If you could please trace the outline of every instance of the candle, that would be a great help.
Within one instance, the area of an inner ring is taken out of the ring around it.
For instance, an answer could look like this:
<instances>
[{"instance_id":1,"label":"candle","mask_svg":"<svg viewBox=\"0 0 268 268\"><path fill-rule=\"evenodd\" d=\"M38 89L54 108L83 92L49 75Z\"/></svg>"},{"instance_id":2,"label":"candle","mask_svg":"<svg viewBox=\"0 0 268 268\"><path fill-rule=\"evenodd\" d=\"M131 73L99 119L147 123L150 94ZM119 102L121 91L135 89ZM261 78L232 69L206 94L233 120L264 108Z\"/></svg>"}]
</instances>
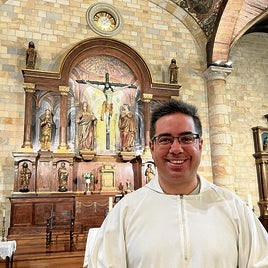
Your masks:
<instances>
[{"instance_id":1,"label":"candle","mask_svg":"<svg viewBox=\"0 0 268 268\"><path fill-rule=\"evenodd\" d=\"M113 207L113 197L109 197L109 210L110 212Z\"/></svg>"},{"instance_id":2,"label":"candle","mask_svg":"<svg viewBox=\"0 0 268 268\"><path fill-rule=\"evenodd\" d=\"M251 210L253 210L252 198L251 194L248 194L248 205Z\"/></svg>"},{"instance_id":3,"label":"candle","mask_svg":"<svg viewBox=\"0 0 268 268\"><path fill-rule=\"evenodd\" d=\"M3 219L5 216L5 209L3 209Z\"/></svg>"}]
</instances>

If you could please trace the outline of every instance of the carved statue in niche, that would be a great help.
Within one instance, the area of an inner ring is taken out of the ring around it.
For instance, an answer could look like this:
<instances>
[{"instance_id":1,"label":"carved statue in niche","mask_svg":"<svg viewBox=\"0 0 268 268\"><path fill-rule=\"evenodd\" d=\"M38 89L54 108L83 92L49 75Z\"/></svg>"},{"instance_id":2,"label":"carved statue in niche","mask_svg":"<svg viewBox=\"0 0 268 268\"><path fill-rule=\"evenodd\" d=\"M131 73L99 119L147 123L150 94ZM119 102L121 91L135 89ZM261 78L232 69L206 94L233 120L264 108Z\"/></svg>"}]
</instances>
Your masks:
<instances>
[{"instance_id":1,"label":"carved statue in niche","mask_svg":"<svg viewBox=\"0 0 268 268\"><path fill-rule=\"evenodd\" d=\"M96 129L97 119L94 114L93 112L89 111L87 102L83 102L82 106L82 110L79 113L77 118L78 132L78 140L80 149L85 150L94 150L94 146L96 135Z\"/></svg>"},{"instance_id":2,"label":"carved statue in niche","mask_svg":"<svg viewBox=\"0 0 268 268\"><path fill-rule=\"evenodd\" d=\"M30 180L32 173L30 169L28 168L28 164L29 163L25 162L22 164L22 168L20 172L20 185L22 188L21 187L20 192L29 192L28 185L29 187Z\"/></svg>"},{"instance_id":3,"label":"carved statue in niche","mask_svg":"<svg viewBox=\"0 0 268 268\"><path fill-rule=\"evenodd\" d=\"M41 135L40 139L41 145L41 150L50 150L50 147L52 135L52 128L53 124L51 112L48 108L47 110L46 108L44 117L40 119Z\"/></svg>"},{"instance_id":4,"label":"carved statue in niche","mask_svg":"<svg viewBox=\"0 0 268 268\"><path fill-rule=\"evenodd\" d=\"M132 186L131 183L128 179L126 182L126 193L128 193L132 192L132 188L131 190Z\"/></svg>"},{"instance_id":5,"label":"carved statue in niche","mask_svg":"<svg viewBox=\"0 0 268 268\"><path fill-rule=\"evenodd\" d=\"M37 53L35 49L35 45L34 45L33 41L30 41L28 45L28 48L26 52L26 69L35 69L36 60L37 56Z\"/></svg>"},{"instance_id":6,"label":"carved statue in niche","mask_svg":"<svg viewBox=\"0 0 268 268\"><path fill-rule=\"evenodd\" d=\"M179 69L176 63L176 59L172 59L170 64L169 66L170 82L171 83L175 84L178 83L178 69Z\"/></svg>"},{"instance_id":7,"label":"carved statue in niche","mask_svg":"<svg viewBox=\"0 0 268 268\"><path fill-rule=\"evenodd\" d=\"M67 186L69 173L66 167L65 162L62 162L60 168L58 170L58 178L59 186L58 191L60 192L64 192L68 191Z\"/></svg>"},{"instance_id":8,"label":"carved statue in niche","mask_svg":"<svg viewBox=\"0 0 268 268\"><path fill-rule=\"evenodd\" d=\"M118 190L122 193L124 192L124 187L121 181L118 186Z\"/></svg>"},{"instance_id":9,"label":"carved statue in niche","mask_svg":"<svg viewBox=\"0 0 268 268\"><path fill-rule=\"evenodd\" d=\"M118 125L120 133L120 150L123 151L128 151L128 152L132 151L134 144L135 140L136 128L136 123L134 115L129 109L129 105L128 104L124 104L121 106L121 110L119 118Z\"/></svg>"},{"instance_id":10,"label":"carved statue in niche","mask_svg":"<svg viewBox=\"0 0 268 268\"><path fill-rule=\"evenodd\" d=\"M145 171L146 183L150 182L151 180L155 175L154 168L153 170L152 164L148 164L148 165Z\"/></svg>"}]
</instances>

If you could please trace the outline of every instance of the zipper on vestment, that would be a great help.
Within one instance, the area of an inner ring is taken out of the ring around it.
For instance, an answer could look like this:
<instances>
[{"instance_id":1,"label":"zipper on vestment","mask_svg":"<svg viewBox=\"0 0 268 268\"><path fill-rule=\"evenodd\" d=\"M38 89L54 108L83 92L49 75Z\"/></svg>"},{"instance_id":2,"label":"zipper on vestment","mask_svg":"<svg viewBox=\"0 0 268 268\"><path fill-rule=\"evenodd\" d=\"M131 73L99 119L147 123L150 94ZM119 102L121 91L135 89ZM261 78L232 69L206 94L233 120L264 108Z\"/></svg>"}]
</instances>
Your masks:
<instances>
[{"instance_id":1,"label":"zipper on vestment","mask_svg":"<svg viewBox=\"0 0 268 268\"><path fill-rule=\"evenodd\" d=\"M184 260L187 261L188 259L188 240L186 228L186 222L184 206L184 200L183 195L180 195L180 199L181 215L181 219L182 227L181 225L182 231L183 248L183 250Z\"/></svg>"}]
</instances>

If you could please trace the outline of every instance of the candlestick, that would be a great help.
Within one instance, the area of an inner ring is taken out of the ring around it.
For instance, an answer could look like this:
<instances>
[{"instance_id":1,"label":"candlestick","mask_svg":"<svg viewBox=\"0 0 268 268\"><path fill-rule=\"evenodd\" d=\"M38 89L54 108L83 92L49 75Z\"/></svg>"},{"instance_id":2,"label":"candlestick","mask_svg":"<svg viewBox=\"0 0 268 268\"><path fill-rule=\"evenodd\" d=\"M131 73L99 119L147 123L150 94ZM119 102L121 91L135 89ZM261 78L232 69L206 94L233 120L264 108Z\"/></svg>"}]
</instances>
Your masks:
<instances>
[{"instance_id":1,"label":"candlestick","mask_svg":"<svg viewBox=\"0 0 268 268\"><path fill-rule=\"evenodd\" d=\"M2 239L1 240L2 242L6 241L5 236L5 218L3 215L3 219L2 232ZM4 216L4 213L3 214Z\"/></svg>"},{"instance_id":2,"label":"candlestick","mask_svg":"<svg viewBox=\"0 0 268 268\"><path fill-rule=\"evenodd\" d=\"M113 197L109 197L109 210L110 212L113 207Z\"/></svg>"}]
</instances>

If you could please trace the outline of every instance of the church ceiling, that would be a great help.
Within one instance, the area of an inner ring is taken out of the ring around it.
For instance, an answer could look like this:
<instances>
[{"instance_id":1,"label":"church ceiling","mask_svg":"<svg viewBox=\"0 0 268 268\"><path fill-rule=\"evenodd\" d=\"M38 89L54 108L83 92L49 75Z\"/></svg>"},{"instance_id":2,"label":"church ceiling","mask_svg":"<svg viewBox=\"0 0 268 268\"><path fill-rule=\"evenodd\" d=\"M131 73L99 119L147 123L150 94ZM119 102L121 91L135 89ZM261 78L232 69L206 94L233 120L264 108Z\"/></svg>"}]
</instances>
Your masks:
<instances>
[{"instance_id":1,"label":"church ceiling","mask_svg":"<svg viewBox=\"0 0 268 268\"><path fill-rule=\"evenodd\" d=\"M268 33L268 0L208 0L204 1L194 0L170 0L188 13L196 22L202 30L207 38L207 43L206 47L207 51L207 57L208 65L220 60L223 64L227 62L230 50L239 39L242 36L249 33L257 32Z\"/></svg>"},{"instance_id":2,"label":"church ceiling","mask_svg":"<svg viewBox=\"0 0 268 268\"><path fill-rule=\"evenodd\" d=\"M205 1L193 0L170 0L182 8L193 17L196 22L197 22L204 32L207 37L211 36L214 30L221 5L223 1L224 0L209 0Z\"/></svg>"}]
</instances>

